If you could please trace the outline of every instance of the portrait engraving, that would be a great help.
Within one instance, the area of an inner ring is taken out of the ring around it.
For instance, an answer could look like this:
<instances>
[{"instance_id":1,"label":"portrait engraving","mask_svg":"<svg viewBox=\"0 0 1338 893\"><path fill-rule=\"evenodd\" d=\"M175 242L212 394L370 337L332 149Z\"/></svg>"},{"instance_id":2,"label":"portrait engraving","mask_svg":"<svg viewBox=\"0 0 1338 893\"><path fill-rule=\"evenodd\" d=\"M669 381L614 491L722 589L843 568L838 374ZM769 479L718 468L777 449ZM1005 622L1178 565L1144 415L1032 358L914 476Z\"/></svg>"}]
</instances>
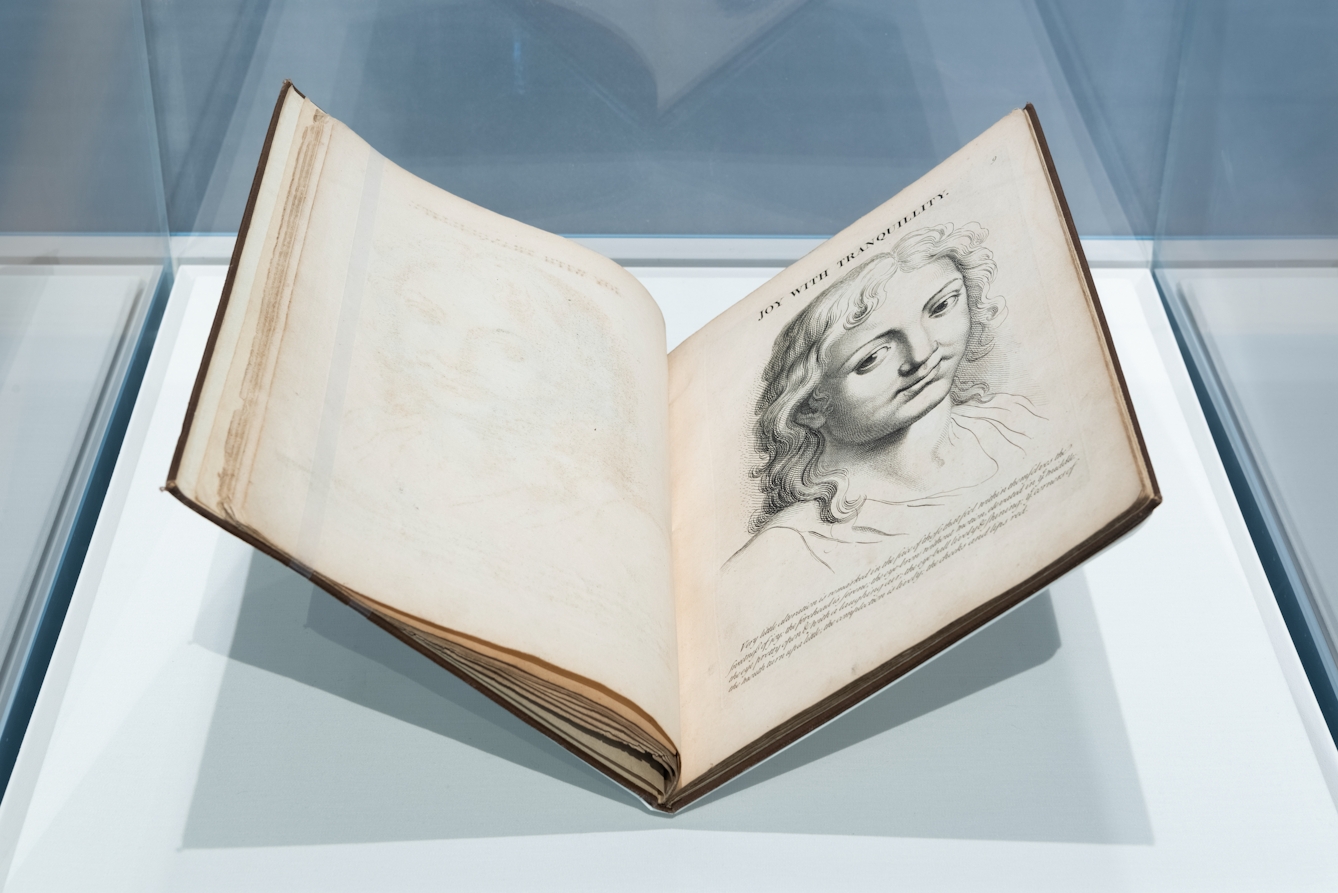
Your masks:
<instances>
[{"instance_id":1,"label":"portrait engraving","mask_svg":"<svg viewBox=\"0 0 1338 893\"><path fill-rule=\"evenodd\" d=\"M916 229L850 270L811 300L778 334L762 374L751 438L759 459L752 471L758 504L749 522L750 539L724 563L726 572L785 553L801 553L832 573L851 555L917 534L965 508L963 496L990 482L1001 482L1026 469L1033 434L1047 419L1029 397L1006 389L1009 356L996 336L1008 317L1006 300L990 292L997 270L983 226L943 224Z\"/></svg>"}]
</instances>

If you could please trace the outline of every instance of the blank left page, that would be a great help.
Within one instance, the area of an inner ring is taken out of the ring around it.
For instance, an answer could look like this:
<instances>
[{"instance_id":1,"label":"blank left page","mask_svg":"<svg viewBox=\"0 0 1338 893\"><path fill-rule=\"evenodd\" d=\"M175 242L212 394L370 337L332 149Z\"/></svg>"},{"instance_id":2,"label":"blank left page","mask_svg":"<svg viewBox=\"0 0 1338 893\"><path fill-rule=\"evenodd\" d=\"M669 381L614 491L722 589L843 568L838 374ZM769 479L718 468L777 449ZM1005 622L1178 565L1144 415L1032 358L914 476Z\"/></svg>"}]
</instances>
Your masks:
<instances>
[{"instance_id":1,"label":"blank left page","mask_svg":"<svg viewBox=\"0 0 1338 893\"><path fill-rule=\"evenodd\" d=\"M667 365L662 317L650 296L621 267L576 245L475 206L404 172L339 123L291 90L284 99L250 227L173 486L195 503L349 591L438 627L481 640L592 682L645 711L675 742L678 735L677 647L670 566L667 441Z\"/></svg>"}]
</instances>

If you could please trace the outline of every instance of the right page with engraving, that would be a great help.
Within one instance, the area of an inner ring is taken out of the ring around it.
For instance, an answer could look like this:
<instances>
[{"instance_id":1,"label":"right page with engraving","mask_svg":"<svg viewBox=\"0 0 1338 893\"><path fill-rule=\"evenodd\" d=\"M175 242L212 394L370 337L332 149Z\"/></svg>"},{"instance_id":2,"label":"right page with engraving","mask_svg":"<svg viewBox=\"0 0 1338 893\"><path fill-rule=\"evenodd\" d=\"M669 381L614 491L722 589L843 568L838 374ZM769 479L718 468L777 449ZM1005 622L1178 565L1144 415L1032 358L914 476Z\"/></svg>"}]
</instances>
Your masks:
<instances>
[{"instance_id":1,"label":"right page with engraving","mask_svg":"<svg viewBox=\"0 0 1338 893\"><path fill-rule=\"evenodd\" d=\"M1005 118L938 168L777 277L684 343L670 356L672 511L681 677L682 785L721 780L994 617L1138 522L1160 499L1038 126L1021 109Z\"/></svg>"}]
</instances>

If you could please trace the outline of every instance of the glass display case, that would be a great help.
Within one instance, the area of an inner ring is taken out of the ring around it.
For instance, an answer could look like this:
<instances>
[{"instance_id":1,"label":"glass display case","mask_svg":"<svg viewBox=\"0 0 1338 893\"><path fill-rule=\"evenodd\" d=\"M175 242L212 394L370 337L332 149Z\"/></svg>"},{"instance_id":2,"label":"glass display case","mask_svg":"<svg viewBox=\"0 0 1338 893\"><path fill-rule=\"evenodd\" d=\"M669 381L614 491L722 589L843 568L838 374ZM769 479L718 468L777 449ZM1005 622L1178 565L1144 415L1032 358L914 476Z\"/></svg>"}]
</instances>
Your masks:
<instances>
[{"instance_id":1,"label":"glass display case","mask_svg":"<svg viewBox=\"0 0 1338 893\"><path fill-rule=\"evenodd\" d=\"M18 750L90 538L171 283L168 240L142 16L134 3L6 5L0 13L0 246L0 654L0 777L6 777Z\"/></svg>"},{"instance_id":2,"label":"glass display case","mask_svg":"<svg viewBox=\"0 0 1338 893\"><path fill-rule=\"evenodd\" d=\"M1154 270L1232 482L1274 590L1331 730L1338 734L1338 569L1336 562L1338 474L1329 458L1336 433L1327 385L1333 378L1332 351L1338 344L1338 180L1324 170L1338 141L1337 89L1321 72L1338 60L1332 37L1338 27L1338 11L1326 4L1203 4L1192 7L1174 99L1177 111L1166 149L1164 182L1158 202Z\"/></svg>"},{"instance_id":3,"label":"glass display case","mask_svg":"<svg viewBox=\"0 0 1338 893\"><path fill-rule=\"evenodd\" d=\"M58 0L0 10L0 488L1 775L14 773L0 807L0 860L11 888L415 888L450 863L470 885L613 887L633 876L651 887L872 886L895 865L909 887L978 889L1011 872L1032 888L1065 889L1108 875L1135 889L1215 878L1218 885L1285 889L1338 884L1338 669L1338 477L1329 458L1337 428L1331 356L1338 340L1338 136L1338 7L1316 0L1161 0L886 3L875 0L218 0ZM628 266L663 306L671 347L717 312L930 169L1013 108L1035 104L1100 291L1167 498L1154 523L887 691L672 820L646 815L581 764L277 564L213 530L159 492L279 86L285 78L408 171L482 206L578 240Z\"/></svg>"}]
</instances>

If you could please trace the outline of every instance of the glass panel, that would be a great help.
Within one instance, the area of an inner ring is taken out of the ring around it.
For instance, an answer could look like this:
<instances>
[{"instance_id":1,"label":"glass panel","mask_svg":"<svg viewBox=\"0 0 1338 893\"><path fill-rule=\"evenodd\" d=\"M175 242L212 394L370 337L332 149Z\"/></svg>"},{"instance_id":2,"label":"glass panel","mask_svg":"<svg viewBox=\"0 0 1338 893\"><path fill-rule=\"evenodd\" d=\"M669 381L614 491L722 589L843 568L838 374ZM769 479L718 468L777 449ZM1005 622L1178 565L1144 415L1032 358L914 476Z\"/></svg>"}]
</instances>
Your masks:
<instances>
[{"instance_id":1,"label":"glass panel","mask_svg":"<svg viewBox=\"0 0 1338 893\"><path fill-rule=\"evenodd\" d=\"M1117 109L1117 124L1141 120L1144 99L1162 103L1150 122L1116 141L1130 153L1140 201L1159 177L1181 7L1148 15L1148 3L1068 4L1020 2L919 2L768 0L536 0L503 4L474 0L233 0L204 4L181 0L145 0L151 63L164 157L167 203L173 232L234 232L237 227L279 84L285 77L403 167L486 207L560 233L829 235L900 190L1016 106L1036 104L1081 232L1096 235L1131 235L1118 191L1108 178L1060 59L1084 59L1103 36L1135 38L1142 49L1135 79L1124 73L1129 61L1110 40L1082 83Z\"/></svg>"},{"instance_id":2,"label":"glass panel","mask_svg":"<svg viewBox=\"0 0 1338 893\"><path fill-rule=\"evenodd\" d=\"M160 283L169 251L142 15L139 0L53 0L49 2L0 4L0 173L0 655L0 786L7 778L86 550L152 339L142 337Z\"/></svg>"},{"instance_id":3,"label":"glass panel","mask_svg":"<svg viewBox=\"0 0 1338 893\"><path fill-rule=\"evenodd\" d=\"M137 0L56 0L40 3L8 3L0 5L0 113L6 123L0 130L0 234L157 234L160 260L164 225L151 96L147 88L143 25ZM102 253L109 256L128 247L103 242ZM134 250L145 253L145 245L132 242ZM15 257L11 244L6 256Z\"/></svg>"},{"instance_id":4,"label":"glass panel","mask_svg":"<svg viewBox=\"0 0 1338 893\"><path fill-rule=\"evenodd\" d=\"M1125 0L1121 2L1085 3L1038 0L1037 9L1052 39L1056 55L1106 173L1136 235L1150 236L1156 223L1184 31L1190 5L1186 0Z\"/></svg>"},{"instance_id":5,"label":"glass panel","mask_svg":"<svg viewBox=\"0 0 1338 893\"><path fill-rule=\"evenodd\" d=\"M1267 2L1193 2L1188 13L1159 214L1156 266L1158 279L1199 376L1207 411L1219 425L1216 435L1285 616L1331 729L1338 735L1338 553L1337 474L1332 460L1338 404L1333 358L1338 346L1338 186L1332 167L1338 152L1338 6L1324 0L1282 0Z\"/></svg>"},{"instance_id":6,"label":"glass panel","mask_svg":"<svg viewBox=\"0 0 1338 893\"><path fill-rule=\"evenodd\" d=\"M6 677L18 672L26 655L26 636L31 636L37 617L25 607L40 608L53 577L107 420L110 401L103 397L124 372L123 347L136 311L146 305L158 278L157 267L118 267L13 265L0 267L0 642L9 642L22 627L24 632L6 661ZM0 683L7 687L15 680L5 677Z\"/></svg>"},{"instance_id":7,"label":"glass panel","mask_svg":"<svg viewBox=\"0 0 1338 893\"><path fill-rule=\"evenodd\" d=\"M1331 631L1338 632L1338 516L1338 466L1334 462L1334 444L1338 442L1338 368L1332 360L1338 353L1338 269L1305 269L1196 271L1179 275L1179 284L1203 336L1249 444L1280 511L1284 525L1312 584L1319 610Z\"/></svg>"},{"instance_id":8,"label":"glass panel","mask_svg":"<svg viewBox=\"0 0 1338 893\"><path fill-rule=\"evenodd\" d=\"M1186 34L1159 232L1160 237L1338 236L1338 179L1332 172L1338 152L1338 5L1326 0L1276 0L1264 3L1241 0L1215 0L1194 3Z\"/></svg>"}]
</instances>

